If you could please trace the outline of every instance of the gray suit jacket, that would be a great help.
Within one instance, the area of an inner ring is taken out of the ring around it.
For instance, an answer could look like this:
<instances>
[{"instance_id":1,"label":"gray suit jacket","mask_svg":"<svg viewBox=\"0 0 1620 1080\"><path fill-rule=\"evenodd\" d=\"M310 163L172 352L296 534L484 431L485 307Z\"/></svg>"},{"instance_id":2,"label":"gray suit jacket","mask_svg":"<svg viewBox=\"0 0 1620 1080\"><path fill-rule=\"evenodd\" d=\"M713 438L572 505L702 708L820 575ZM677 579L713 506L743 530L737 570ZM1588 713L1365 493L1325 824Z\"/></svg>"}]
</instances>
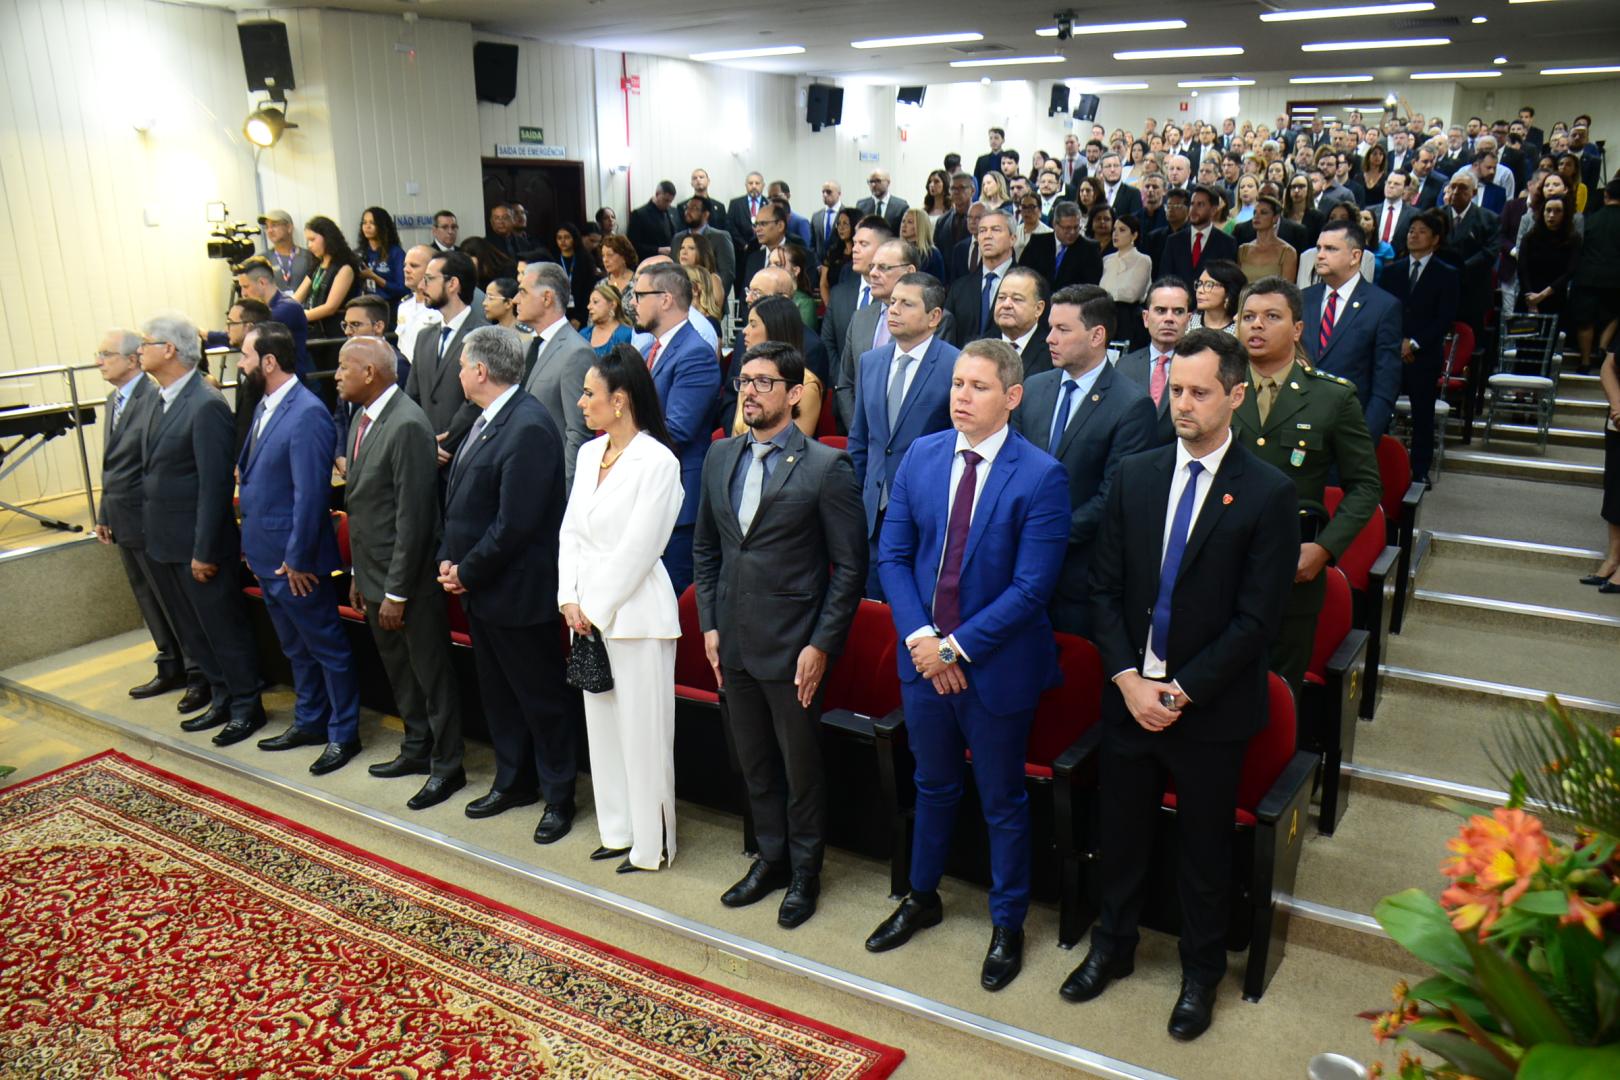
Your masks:
<instances>
[{"instance_id":1,"label":"gray suit jacket","mask_svg":"<svg viewBox=\"0 0 1620 1080\"><path fill-rule=\"evenodd\" d=\"M715 445L705 460L693 544L694 572L700 625L703 630L719 629L721 664L746 671L761 681L792 682L799 652L810 644L834 657L840 653L865 587L868 555L860 490L849 455L808 438L792 426L785 452L779 451L750 530L744 535L731 499L731 482L750 437L737 436Z\"/></svg>"},{"instance_id":2,"label":"gray suit jacket","mask_svg":"<svg viewBox=\"0 0 1620 1080\"><path fill-rule=\"evenodd\" d=\"M112 426L112 394L104 410L106 421L102 473L102 492L97 521L111 530L113 539L120 547L144 548L144 494L143 489L144 455L143 437L149 424L152 411L161 408L158 385L145 374L139 374L135 381L116 428Z\"/></svg>"},{"instance_id":3,"label":"gray suit jacket","mask_svg":"<svg viewBox=\"0 0 1620 1080\"><path fill-rule=\"evenodd\" d=\"M909 208L907 201L890 193L886 200L885 219L897 236L899 232L901 219ZM870 197L858 200L857 208L863 216L875 213L876 205L876 200Z\"/></svg>"},{"instance_id":4,"label":"gray suit jacket","mask_svg":"<svg viewBox=\"0 0 1620 1080\"><path fill-rule=\"evenodd\" d=\"M580 334L564 321L547 345L538 336L530 346L529 374L523 388L539 400L546 408L564 441L565 482L571 490L578 447L593 436L578 405L586 374L596 359L595 351Z\"/></svg>"},{"instance_id":5,"label":"gray suit jacket","mask_svg":"<svg viewBox=\"0 0 1620 1080\"><path fill-rule=\"evenodd\" d=\"M345 438L350 456L345 491L354 579L368 604L381 604L386 594L424 603L441 603L436 586L423 593L435 571L441 528L438 499L435 433L422 408L402 392L393 394L376 421L368 426L358 454L352 453L362 414L357 413Z\"/></svg>"},{"instance_id":6,"label":"gray suit jacket","mask_svg":"<svg viewBox=\"0 0 1620 1080\"><path fill-rule=\"evenodd\" d=\"M145 436L145 471L142 479L144 535L147 555L156 562L188 565L193 559L220 567L222 572L232 572L239 553L239 535L234 509L235 422L231 409L197 371L166 410L156 401L148 414Z\"/></svg>"},{"instance_id":7,"label":"gray suit jacket","mask_svg":"<svg viewBox=\"0 0 1620 1080\"><path fill-rule=\"evenodd\" d=\"M855 311L851 316L839 360L839 367L848 377L840 378L835 401L837 416L846 429L853 423L859 379L858 370L860 356L873 349L879 318L886 310L885 304L874 299L867 307ZM945 341L952 341L956 324L953 315L946 309L935 335Z\"/></svg>"},{"instance_id":8,"label":"gray suit jacket","mask_svg":"<svg viewBox=\"0 0 1620 1080\"><path fill-rule=\"evenodd\" d=\"M1116 371L1134 382L1142 389L1150 394L1151 378L1152 347L1145 348L1122 355L1116 365ZM1174 427L1169 412L1169 394L1167 389L1156 409L1157 423L1152 446L1167 445L1175 439Z\"/></svg>"},{"instance_id":9,"label":"gray suit jacket","mask_svg":"<svg viewBox=\"0 0 1620 1080\"><path fill-rule=\"evenodd\" d=\"M733 237L724 229L716 228L712 223L702 235L708 241L713 252L716 264L716 272L721 276L724 292L729 293L732 289L736 280L737 260ZM681 240L692 230L684 229L672 236L671 245L672 252L678 255Z\"/></svg>"},{"instance_id":10,"label":"gray suit jacket","mask_svg":"<svg viewBox=\"0 0 1620 1080\"><path fill-rule=\"evenodd\" d=\"M438 352L439 337L438 328L418 336L405 391L423 410L437 433L450 433L442 445L452 456L482 410L465 399L459 380L460 357L465 338L472 330L487 324L480 302L470 307L462 327L451 339L441 359Z\"/></svg>"}]
</instances>

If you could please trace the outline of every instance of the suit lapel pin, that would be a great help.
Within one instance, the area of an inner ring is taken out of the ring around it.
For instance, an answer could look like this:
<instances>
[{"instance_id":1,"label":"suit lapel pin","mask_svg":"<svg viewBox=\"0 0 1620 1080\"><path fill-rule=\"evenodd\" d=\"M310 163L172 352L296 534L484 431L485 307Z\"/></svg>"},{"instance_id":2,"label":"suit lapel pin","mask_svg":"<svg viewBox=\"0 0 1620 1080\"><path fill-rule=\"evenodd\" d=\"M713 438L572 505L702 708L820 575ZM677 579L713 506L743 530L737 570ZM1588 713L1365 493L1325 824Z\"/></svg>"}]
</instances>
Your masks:
<instances>
[{"instance_id":1,"label":"suit lapel pin","mask_svg":"<svg viewBox=\"0 0 1620 1080\"><path fill-rule=\"evenodd\" d=\"M1222 504L1228 506L1232 504L1234 500L1234 495L1227 493L1222 496Z\"/></svg>"},{"instance_id":2,"label":"suit lapel pin","mask_svg":"<svg viewBox=\"0 0 1620 1080\"><path fill-rule=\"evenodd\" d=\"M1361 305L1359 301L1352 301L1352 309L1358 309Z\"/></svg>"},{"instance_id":3,"label":"suit lapel pin","mask_svg":"<svg viewBox=\"0 0 1620 1080\"><path fill-rule=\"evenodd\" d=\"M789 456L785 459L788 464L792 464L795 460L793 456Z\"/></svg>"},{"instance_id":4,"label":"suit lapel pin","mask_svg":"<svg viewBox=\"0 0 1620 1080\"><path fill-rule=\"evenodd\" d=\"M1100 394L1092 394L1090 401L1095 402L1100 401Z\"/></svg>"},{"instance_id":5,"label":"suit lapel pin","mask_svg":"<svg viewBox=\"0 0 1620 1080\"><path fill-rule=\"evenodd\" d=\"M1300 384L1296 381L1291 381L1289 385L1291 389L1296 390L1296 391L1300 389Z\"/></svg>"}]
</instances>

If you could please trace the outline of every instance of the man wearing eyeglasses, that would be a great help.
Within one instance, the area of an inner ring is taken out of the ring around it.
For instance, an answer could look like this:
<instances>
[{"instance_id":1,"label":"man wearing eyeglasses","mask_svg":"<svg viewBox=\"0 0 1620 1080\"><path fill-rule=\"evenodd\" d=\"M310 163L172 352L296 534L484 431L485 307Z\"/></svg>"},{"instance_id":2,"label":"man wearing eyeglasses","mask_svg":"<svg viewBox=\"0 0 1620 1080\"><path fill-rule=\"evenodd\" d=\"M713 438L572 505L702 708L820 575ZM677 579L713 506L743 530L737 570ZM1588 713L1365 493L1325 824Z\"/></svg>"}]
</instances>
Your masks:
<instances>
[{"instance_id":1,"label":"man wearing eyeglasses","mask_svg":"<svg viewBox=\"0 0 1620 1080\"><path fill-rule=\"evenodd\" d=\"M841 650L861 597L867 572L867 549L860 539L863 511L849 455L807 438L793 421L803 392L805 365L798 351L783 342L764 342L746 351L735 386L748 432L712 447L705 462L693 546L699 617L708 659L728 699L727 720L747 784L759 853L749 872L721 897L727 907L746 907L785 887L777 924L795 928L815 914L824 845L827 792L819 742L821 695L828 666Z\"/></svg>"},{"instance_id":2,"label":"man wearing eyeglasses","mask_svg":"<svg viewBox=\"0 0 1620 1080\"><path fill-rule=\"evenodd\" d=\"M748 253L739 286L746 286L760 270L770 264L770 256L773 251L784 246L787 242L790 207L785 199L777 197L768 200L762 205L753 221L753 229L756 246Z\"/></svg>"}]
</instances>

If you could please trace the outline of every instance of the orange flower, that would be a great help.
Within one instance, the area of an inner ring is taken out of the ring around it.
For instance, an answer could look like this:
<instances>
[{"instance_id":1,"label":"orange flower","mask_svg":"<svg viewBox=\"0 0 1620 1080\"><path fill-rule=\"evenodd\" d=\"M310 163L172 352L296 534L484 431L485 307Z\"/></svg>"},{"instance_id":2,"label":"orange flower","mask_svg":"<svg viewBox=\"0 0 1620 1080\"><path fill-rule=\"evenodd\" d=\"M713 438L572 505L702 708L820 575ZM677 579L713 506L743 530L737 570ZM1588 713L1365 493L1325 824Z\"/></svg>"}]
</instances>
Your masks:
<instances>
[{"instance_id":1,"label":"orange flower","mask_svg":"<svg viewBox=\"0 0 1620 1080\"><path fill-rule=\"evenodd\" d=\"M1458 881L1469 879L1488 890L1506 890L1501 902L1511 904L1529 888L1533 876L1553 850L1538 818L1516 809L1496 808L1490 817L1474 815L1446 846L1455 856L1441 866L1442 873Z\"/></svg>"},{"instance_id":2,"label":"orange flower","mask_svg":"<svg viewBox=\"0 0 1620 1080\"><path fill-rule=\"evenodd\" d=\"M1583 923L1591 934L1600 939L1604 938L1600 920L1617 909L1617 904L1613 901L1604 901L1595 905L1589 903L1586 898L1576 893L1571 893L1568 897L1568 913L1560 918L1560 926L1572 925L1578 922Z\"/></svg>"},{"instance_id":3,"label":"orange flower","mask_svg":"<svg viewBox=\"0 0 1620 1080\"><path fill-rule=\"evenodd\" d=\"M1440 898L1441 905L1450 912L1453 927L1459 931L1466 931L1478 927L1481 940L1500 915L1503 904L1502 895L1493 890L1483 889L1471 881L1461 881L1444 890Z\"/></svg>"}]
</instances>

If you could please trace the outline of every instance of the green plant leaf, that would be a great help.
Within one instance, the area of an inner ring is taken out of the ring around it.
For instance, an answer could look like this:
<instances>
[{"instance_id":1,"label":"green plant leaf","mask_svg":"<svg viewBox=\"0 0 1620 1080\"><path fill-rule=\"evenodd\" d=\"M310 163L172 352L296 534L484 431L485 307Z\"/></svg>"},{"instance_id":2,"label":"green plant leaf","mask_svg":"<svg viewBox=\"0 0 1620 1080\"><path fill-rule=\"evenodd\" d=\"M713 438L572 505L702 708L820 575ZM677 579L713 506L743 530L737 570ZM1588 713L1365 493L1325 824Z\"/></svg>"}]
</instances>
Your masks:
<instances>
[{"instance_id":1,"label":"green plant leaf","mask_svg":"<svg viewBox=\"0 0 1620 1080\"><path fill-rule=\"evenodd\" d=\"M1409 1039L1425 1049L1442 1057L1464 1073L1482 1080L1514 1080L1514 1071L1497 1059L1493 1053L1459 1032L1448 1030L1413 1030L1414 1025L1404 1030L1401 1037Z\"/></svg>"},{"instance_id":2,"label":"green plant leaf","mask_svg":"<svg viewBox=\"0 0 1620 1080\"><path fill-rule=\"evenodd\" d=\"M1542 890L1524 893L1512 906L1512 910L1534 915L1562 917L1568 910L1568 898L1564 892L1556 890Z\"/></svg>"},{"instance_id":3,"label":"green plant leaf","mask_svg":"<svg viewBox=\"0 0 1620 1080\"><path fill-rule=\"evenodd\" d=\"M1466 819L1475 816L1483 816L1488 818L1492 815L1490 808L1468 803L1446 796L1435 796L1431 802L1439 808L1444 809Z\"/></svg>"},{"instance_id":4,"label":"green plant leaf","mask_svg":"<svg viewBox=\"0 0 1620 1080\"><path fill-rule=\"evenodd\" d=\"M1477 993L1470 987L1447 976L1437 975L1420 982L1409 989L1408 995L1411 999L1445 1009L1461 1008L1477 1023L1488 1030L1499 1030L1500 1026Z\"/></svg>"},{"instance_id":5,"label":"green plant leaf","mask_svg":"<svg viewBox=\"0 0 1620 1080\"><path fill-rule=\"evenodd\" d=\"M1592 1047L1583 1047L1546 1043L1532 1048L1523 1059L1517 1076L1519 1080L1611 1080L1620 1074L1620 1044Z\"/></svg>"},{"instance_id":6,"label":"green plant leaf","mask_svg":"<svg viewBox=\"0 0 1620 1080\"><path fill-rule=\"evenodd\" d=\"M16 767L5 765L0 765L0 780L16 771Z\"/></svg>"},{"instance_id":7,"label":"green plant leaf","mask_svg":"<svg viewBox=\"0 0 1620 1080\"><path fill-rule=\"evenodd\" d=\"M1503 956L1495 947L1464 937L1463 944L1471 957L1481 995L1493 1012L1500 1017L1514 1040L1527 1047L1542 1043L1569 1043L1574 1038L1567 1026L1528 973L1522 967Z\"/></svg>"},{"instance_id":8,"label":"green plant leaf","mask_svg":"<svg viewBox=\"0 0 1620 1080\"><path fill-rule=\"evenodd\" d=\"M1472 962L1463 935L1453 928L1448 917L1437 901L1419 889L1413 888L1384 898L1375 905L1373 915L1383 929L1398 943L1423 962L1460 982L1471 982Z\"/></svg>"}]
</instances>

